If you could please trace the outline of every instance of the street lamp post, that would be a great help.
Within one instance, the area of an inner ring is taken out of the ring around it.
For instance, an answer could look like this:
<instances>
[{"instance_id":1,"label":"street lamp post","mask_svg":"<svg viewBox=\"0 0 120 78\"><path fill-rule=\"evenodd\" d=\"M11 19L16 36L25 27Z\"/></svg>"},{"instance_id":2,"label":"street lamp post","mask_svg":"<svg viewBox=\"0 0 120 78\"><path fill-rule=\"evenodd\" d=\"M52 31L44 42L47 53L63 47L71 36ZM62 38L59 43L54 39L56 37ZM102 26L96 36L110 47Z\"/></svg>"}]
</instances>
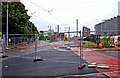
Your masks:
<instances>
[{"instance_id":1,"label":"street lamp post","mask_svg":"<svg viewBox=\"0 0 120 78\"><path fill-rule=\"evenodd\" d=\"M51 25L47 26L51 28L47 31L51 30L50 31L50 35L49 33L50 41L52 40L52 36Z\"/></svg>"},{"instance_id":2,"label":"street lamp post","mask_svg":"<svg viewBox=\"0 0 120 78\"><path fill-rule=\"evenodd\" d=\"M51 36L51 25L47 26L50 27L50 28L49 31L50 29L50 34Z\"/></svg>"},{"instance_id":3,"label":"street lamp post","mask_svg":"<svg viewBox=\"0 0 120 78\"><path fill-rule=\"evenodd\" d=\"M68 38L70 41L70 27L68 27Z\"/></svg>"},{"instance_id":4,"label":"street lamp post","mask_svg":"<svg viewBox=\"0 0 120 78\"><path fill-rule=\"evenodd\" d=\"M51 25L47 26L50 27L50 33L51 31Z\"/></svg>"},{"instance_id":5,"label":"street lamp post","mask_svg":"<svg viewBox=\"0 0 120 78\"><path fill-rule=\"evenodd\" d=\"M35 11L31 13L31 18L33 14L33 17L36 12ZM32 33L32 24L31 26L31 35Z\"/></svg>"},{"instance_id":6,"label":"street lamp post","mask_svg":"<svg viewBox=\"0 0 120 78\"><path fill-rule=\"evenodd\" d=\"M76 35L78 38L78 19L76 19L76 29L77 33Z\"/></svg>"},{"instance_id":7,"label":"street lamp post","mask_svg":"<svg viewBox=\"0 0 120 78\"><path fill-rule=\"evenodd\" d=\"M5 48L8 49L8 2L10 1L6 0L7 4L7 13L6 26L6 40L5 38L6 42L5 44L6 44ZM4 52L4 50L1 52L3 53L2 58L8 57ZM4 48L2 45L3 50ZM3 38L4 40L4 35ZM4 46L4 43L3 44Z\"/></svg>"},{"instance_id":8,"label":"street lamp post","mask_svg":"<svg viewBox=\"0 0 120 78\"><path fill-rule=\"evenodd\" d=\"M8 2L10 1L7 0L7 14L6 27L6 49L8 49Z\"/></svg>"}]
</instances>

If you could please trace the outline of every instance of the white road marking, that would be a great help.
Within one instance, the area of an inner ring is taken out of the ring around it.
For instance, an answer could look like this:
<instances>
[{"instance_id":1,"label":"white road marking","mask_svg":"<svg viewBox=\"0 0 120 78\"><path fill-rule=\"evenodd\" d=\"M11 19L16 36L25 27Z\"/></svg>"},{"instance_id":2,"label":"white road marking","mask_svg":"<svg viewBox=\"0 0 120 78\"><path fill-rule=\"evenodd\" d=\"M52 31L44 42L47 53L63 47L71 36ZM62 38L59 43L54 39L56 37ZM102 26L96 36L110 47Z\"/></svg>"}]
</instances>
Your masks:
<instances>
[{"instance_id":1,"label":"white road marking","mask_svg":"<svg viewBox=\"0 0 120 78\"><path fill-rule=\"evenodd\" d=\"M21 52L23 51L25 50L21 50Z\"/></svg>"}]
</instances>

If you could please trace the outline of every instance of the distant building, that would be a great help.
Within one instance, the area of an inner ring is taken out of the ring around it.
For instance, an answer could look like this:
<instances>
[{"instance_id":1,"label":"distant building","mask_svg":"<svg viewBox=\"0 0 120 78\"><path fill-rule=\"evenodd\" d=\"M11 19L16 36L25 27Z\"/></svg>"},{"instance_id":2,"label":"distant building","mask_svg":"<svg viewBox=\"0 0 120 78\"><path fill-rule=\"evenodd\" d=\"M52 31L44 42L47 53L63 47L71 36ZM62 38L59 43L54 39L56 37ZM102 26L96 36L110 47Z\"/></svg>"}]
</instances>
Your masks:
<instances>
[{"instance_id":1,"label":"distant building","mask_svg":"<svg viewBox=\"0 0 120 78\"><path fill-rule=\"evenodd\" d=\"M40 35L41 34L45 36L48 36L48 31L40 31Z\"/></svg>"},{"instance_id":2,"label":"distant building","mask_svg":"<svg viewBox=\"0 0 120 78\"><path fill-rule=\"evenodd\" d=\"M52 37L56 40L64 40L64 33L53 32L55 31L53 30L49 30L47 31L40 31L40 35L41 34L45 36L51 36Z\"/></svg>"},{"instance_id":3,"label":"distant building","mask_svg":"<svg viewBox=\"0 0 120 78\"><path fill-rule=\"evenodd\" d=\"M97 35L104 36L106 32L106 35L110 35L113 31L114 33L114 35L120 35L120 16L118 16L107 20L105 20L102 22L95 25L95 31Z\"/></svg>"},{"instance_id":4,"label":"distant building","mask_svg":"<svg viewBox=\"0 0 120 78\"><path fill-rule=\"evenodd\" d=\"M115 42L120 42L120 0L118 3L118 16L116 17L105 20L102 21L102 22L95 25L95 33L96 35L100 35L101 37L101 38L105 36L110 36L111 34L112 33L113 33L112 36L111 40Z\"/></svg>"},{"instance_id":5,"label":"distant building","mask_svg":"<svg viewBox=\"0 0 120 78\"><path fill-rule=\"evenodd\" d=\"M59 36L60 40L64 40L64 34L66 33L59 33Z\"/></svg>"},{"instance_id":6,"label":"distant building","mask_svg":"<svg viewBox=\"0 0 120 78\"><path fill-rule=\"evenodd\" d=\"M110 33L114 32L114 35L118 36L119 34L120 36L120 0L118 3L118 16L113 18L111 18L107 20L103 20L102 22L95 25L95 31L97 35L104 36L106 32L106 35L110 35Z\"/></svg>"},{"instance_id":7,"label":"distant building","mask_svg":"<svg viewBox=\"0 0 120 78\"><path fill-rule=\"evenodd\" d=\"M83 27L83 37L86 37L90 35L90 28L88 28L84 26Z\"/></svg>"}]
</instances>

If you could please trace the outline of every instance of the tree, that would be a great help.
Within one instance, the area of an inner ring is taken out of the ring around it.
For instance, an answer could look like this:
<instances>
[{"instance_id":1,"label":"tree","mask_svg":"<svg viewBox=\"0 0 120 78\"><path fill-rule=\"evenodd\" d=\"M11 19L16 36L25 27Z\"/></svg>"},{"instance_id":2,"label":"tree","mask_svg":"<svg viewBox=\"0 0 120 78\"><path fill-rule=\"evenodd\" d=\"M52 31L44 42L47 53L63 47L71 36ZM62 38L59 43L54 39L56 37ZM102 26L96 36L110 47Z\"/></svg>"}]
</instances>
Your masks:
<instances>
[{"instance_id":1,"label":"tree","mask_svg":"<svg viewBox=\"0 0 120 78\"><path fill-rule=\"evenodd\" d=\"M103 43L104 47L110 47L109 43L108 43L111 37L112 35L113 37L114 32L111 32L109 36L107 38L107 33L105 31L104 34L105 35L103 39Z\"/></svg>"},{"instance_id":2,"label":"tree","mask_svg":"<svg viewBox=\"0 0 120 78\"><path fill-rule=\"evenodd\" d=\"M29 21L30 17L30 16L27 15L27 11L29 10L26 10L24 4L23 4L20 2L9 2L8 5L8 20L9 24L8 22L9 29L8 27L9 34L32 34L36 33L36 30L38 34L38 30L37 29L32 22ZM6 8L7 4L8 3L4 2L2 4L2 26L3 34L6 34L6 20L7 12L6 14L7 6Z\"/></svg>"}]
</instances>

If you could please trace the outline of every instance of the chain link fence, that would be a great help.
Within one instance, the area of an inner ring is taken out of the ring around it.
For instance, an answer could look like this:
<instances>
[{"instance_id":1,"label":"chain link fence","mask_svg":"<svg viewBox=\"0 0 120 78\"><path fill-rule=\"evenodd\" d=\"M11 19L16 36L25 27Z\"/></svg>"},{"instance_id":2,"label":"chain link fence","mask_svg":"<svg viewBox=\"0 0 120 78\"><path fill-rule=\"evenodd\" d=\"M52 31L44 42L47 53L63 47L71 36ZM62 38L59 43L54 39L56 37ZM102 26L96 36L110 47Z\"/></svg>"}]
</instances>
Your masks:
<instances>
[{"instance_id":1,"label":"chain link fence","mask_svg":"<svg viewBox=\"0 0 120 78\"><path fill-rule=\"evenodd\" d=\"M35 40L35 34L9 34L8 39L8 45L9 43L8 47L13 47L26 45L30 43L33 43ZM6 44L7 41L5 40L7 40L5 35L3 35L2 38L2 45L3 49L5 49L7 42Z\"/></svg>"}]
</instances>

